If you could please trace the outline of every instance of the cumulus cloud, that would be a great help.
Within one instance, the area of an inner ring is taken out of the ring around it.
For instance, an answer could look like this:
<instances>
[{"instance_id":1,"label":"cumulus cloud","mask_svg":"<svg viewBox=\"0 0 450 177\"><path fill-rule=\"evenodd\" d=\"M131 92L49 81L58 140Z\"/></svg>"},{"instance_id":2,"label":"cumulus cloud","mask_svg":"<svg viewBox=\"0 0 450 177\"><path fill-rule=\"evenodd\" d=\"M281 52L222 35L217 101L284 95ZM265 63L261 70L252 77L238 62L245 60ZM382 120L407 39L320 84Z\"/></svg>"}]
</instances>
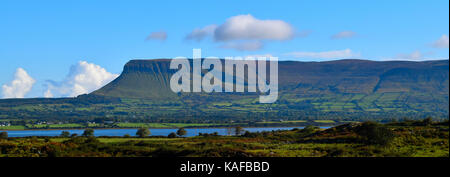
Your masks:
<instances>
[{"instance_id":1,"label":"cumulus cloud","mask_svg":"<svg viewBox=\"0 0 450 177\"><path fill-rule=\"evenodd\" d=\"M343 31L341 32L340 32L331 36L331 39L339 39L350 38L356 36L356 32L350 31Z\"/></svg>"},{"instance_id":2,"label":"cumulus cloud","mask_svg":"<svg viewBox=\"0 0 450 177\"><path fill-rule=\"evenodd\" d=\"M103 68L98 65L84 61L80 61L75 65L71 66L69 73L64 80L59 82L55 81L48 80L46 84L47 89L43 96L48 97L73 97L77 96L81 94L89 93L102 87L113 80L118 77L118 74L113 74L108 72Z\"/></svg>"},{"instance_id":3,"label":"cumulus cloud","mask_svg":"<svg viewBox=\"0 0 450 177\"><path fill-rule=\"evenodd\" d=\"M433 47L438 48L449 48L449 37L446 35L442 35L440 39L439 39L433 43Z\"/></svg>"},{"instance_id":4,"label":"cumulus cloud","mask_svg":"<svg viewBox=\"0 0 450 177\"><path fill-rule=\"evenodd\" d=\"M201 28L199 28L195 29L184 38L187 40L193 40L200 41L204 39L209 36L212 36L217 27L217 25L208 25L208 26Z\"/></svg>"},{"instance_id":5,"label":"cumulus cloud","mask_svg":"<svg viewBox=\"0 0 450 177\"><path fill-rule=\"evenodd\" d=\"M193 40L200 41L208 37L212 38L216 42L225 42L221 47L223 48L234 49L243 51L244 50L252 51L261 49L264 45L262 41L269 40L276 40L280 41L289 40L295 37L305 37L309 35L310 31L303 31L296 34L294 29L289 23L279 20L263 20L257 19L249 14L247 15L241 15L230 17L222 25L210 25L200 28L195 29L184 38L187 40Z\"/></svg>"},{"instance_id":6,"label":"cumulus cloud","mask_svg":"<svg viewBox=\"0 0 450 177\"><path fill-rule=\"evenodd\" d=\"M158 32L153 32L145 39L148 40L156 40L165 41L167 38L167 33L164 31L160 31Z\"/></svg>"},{"instance_id":7,"label":"cumulus cloud","mask_svg":"<svg viewBox=\"0 0 450 177\"><path fill-rule=\"evenodd\" d=\"M247 15L240 15L232 17L227 19L225 23L217 27L214 34L214 39L219 41L238 40L288 40L294 38L294 29L290 24L280 20L260 20L253 17L253 16L249 14Z\"/></svg>"},{"instance_id":8,"label":"cumulus cloud","mask_svg":"<svg viewBox=\"0 0 450 177\"><path fill-rule=\"evenodd\" d=\"M359 57L360 55L359 53L355 53L351 50L350 49L347 49L343 50L328 51L320 52L306 52L302 51L298 52L292 52L284 54L295 58L316 59L339 59L350 58Z\"/></svg>"},{"instance_id":9,"label":"cumulus cloud","mask_svg":"<svg viewBox=\"0 0 450 177\"><path fill-rule=\"evenodd\" d=\"M2 85L2 90L3 98L24 98L25 95L30 91L32 87L35 82L35 80L30 76L28 74L24 69L20 68L18 68L15 73L13 81L12 80L10 84L6 84Z\"/></svg>"},{"instance_id":10,"label":"cumulus cloud","mask_svg":"<svg viewBox=\"0 0 450 177\"><path fill-rule=\"evenodd\" d=\"M225 43L225 44L221 46L221 48L232 49L238 50L241 51L255 51L263 48L264 46L264 44L262 42L258 41L244 41L242 42L231 42Z\"/></svg>"}]
</instances>

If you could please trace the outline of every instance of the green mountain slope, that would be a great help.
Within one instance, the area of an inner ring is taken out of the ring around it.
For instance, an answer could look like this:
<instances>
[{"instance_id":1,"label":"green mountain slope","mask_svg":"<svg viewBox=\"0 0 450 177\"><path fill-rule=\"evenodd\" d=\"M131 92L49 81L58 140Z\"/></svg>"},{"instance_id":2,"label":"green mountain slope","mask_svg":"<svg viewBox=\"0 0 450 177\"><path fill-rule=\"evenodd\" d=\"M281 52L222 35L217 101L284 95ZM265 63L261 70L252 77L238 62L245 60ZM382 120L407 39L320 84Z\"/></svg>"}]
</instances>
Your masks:
<instances>
[{"instance_id":1,"label":"green mountain slope","mask_svg":"<svg viewBox=\"0 0 450 177\"><path fill-rule=\"evenodd\" d=\"M39 118L43 117L74 118L84 117L95 118L142 118L155 120L172 119L191 119L216 120L233 119L237 120L288 119L385 119L408 117L415 118L422 118L429 116L444 118L448 118L449 94L449 60L429 61L421 62L401 61L342 60L323 62L313 62L279 61L279 96L277 102L270 104L259 104L258 93L173 93L170 88L170 78L177 71L169 69L170 59L158 59L156 60L131 60L124 67L122 74L116 79L102 88L90 94L75 98L57 99L16 99L0 100L0 118Z\"/></svg>"}]
</instances>

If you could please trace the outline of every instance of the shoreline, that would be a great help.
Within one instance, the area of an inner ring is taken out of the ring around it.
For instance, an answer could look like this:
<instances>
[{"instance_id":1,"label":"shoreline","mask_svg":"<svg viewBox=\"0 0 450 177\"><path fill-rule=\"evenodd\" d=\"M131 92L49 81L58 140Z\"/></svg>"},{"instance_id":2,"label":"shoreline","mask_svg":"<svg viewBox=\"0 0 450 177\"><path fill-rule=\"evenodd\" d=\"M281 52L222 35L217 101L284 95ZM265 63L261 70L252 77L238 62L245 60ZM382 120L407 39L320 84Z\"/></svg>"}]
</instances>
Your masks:
<instances>
[{"instance_id":1,"label":"shoreline","mask_svg":"<svg viewBox=\"0 0 450 177\"><path fill-rule=\"evenodd\" d=\"M66 128L46 129L10 129L12 130L4 129L0 129L0 133L2 131L33 131L40 130L44 131L55 130L84 130L89 128L90 127L85 127L87 128ZM222 127L184 127L164 128L156 128L148 127L148 129L177 129L181 128L188 129L204 129L223 128L231 128L229 127L225 127L221 126ZM299 126L301 125L297 126L255 126L242 126L243 129L248 128L288 128L293 127L291 128L298 127L304 127L307 125ZM136 127L130 127L128 128L92 128L90 129L99 130L105 130L124 129L140 129ZM330 127L339 126L335 124L333 125L314 125L312 126L323 127ZM234 126L231 127L232 129Z\"/></svg>"}]
</instances>

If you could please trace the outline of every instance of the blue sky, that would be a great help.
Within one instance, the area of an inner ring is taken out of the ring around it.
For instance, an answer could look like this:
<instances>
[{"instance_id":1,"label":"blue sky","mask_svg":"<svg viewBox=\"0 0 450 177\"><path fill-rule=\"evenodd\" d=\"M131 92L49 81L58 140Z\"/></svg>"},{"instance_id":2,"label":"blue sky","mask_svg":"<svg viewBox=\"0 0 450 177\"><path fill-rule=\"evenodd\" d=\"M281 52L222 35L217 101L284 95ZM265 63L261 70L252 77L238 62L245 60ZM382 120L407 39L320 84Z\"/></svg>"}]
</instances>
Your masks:
<instances>
[{"instance_id":1,"label":"blue sky","mask_svg":"<svg viewBox=\"0 0 450 177\"><path fill-rule=\"evenodd\" d=\"M0 84L8 86L14 91L12 80L20 79L17 68L22 68L26 73L25 78L33 77L32 87L23 94L24 97L42 97L49 87L55 87L52 96L71 96L62 92L63 87L73 87L74 79L93 68L95 76L103 78L94 82L98 85L110 80L120 73L124 64L131 59L171 58L178 56L191 57L193 48L202 48L202 56L232 56L269 55L276 56L283 60L320 61L344 58L356 58L376 60L404 59L411 60L447 59L449 55L448 43L449 19L449 1L443 0L427 1L423 0L393 1L384 0L302 1L238 1L230 0L219 3L208 1L84 1L39 1L1 0L0 8ZM214 35L207 37L202 41L187 40L186 36L196 29L200 30L209 25L224 26L228 19L239 16L247 16L255 21L278 20L289 25L295 34L284 39L277 39L269 37L226 41L218 41ZM167 35L165 39L156 33L151 40L146 40L153 32L160 32ZM249 48L240 46L245 43L260 44Z\"/></svg>"}]
</instances>

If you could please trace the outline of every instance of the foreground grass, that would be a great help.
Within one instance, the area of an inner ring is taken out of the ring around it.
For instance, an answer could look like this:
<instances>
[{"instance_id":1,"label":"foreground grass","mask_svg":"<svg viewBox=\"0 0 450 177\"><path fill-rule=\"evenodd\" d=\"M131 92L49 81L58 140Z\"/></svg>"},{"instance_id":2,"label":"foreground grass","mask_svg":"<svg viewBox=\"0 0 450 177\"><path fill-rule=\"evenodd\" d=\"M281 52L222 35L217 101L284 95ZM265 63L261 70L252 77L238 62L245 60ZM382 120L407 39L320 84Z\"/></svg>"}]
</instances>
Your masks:
<instances>
[{"instance_id":1,"label":"foreground grass","mask_svg":"<svg viewBox=\"0 0 450 177\"><path fill-rule=\"evenodd\" d=\"M240 136L215 136L211 134L186 138L180 138L148 137L144 138L130 137L76 137L72 138L50 137L36 137L0 139L0 157L46 157L50 156L67 157L132 157L137 156L141 157L170 156L205 157L449 157L449 128L448 124L418 125L414 123L396 123L379 126L393 132L393 138L388 143L380 144L368 143L358 131L362 125L357 123L343 125L324 130L313 127L280 131L253 133L248 132Z\"/></svg>"}]
</instances>

